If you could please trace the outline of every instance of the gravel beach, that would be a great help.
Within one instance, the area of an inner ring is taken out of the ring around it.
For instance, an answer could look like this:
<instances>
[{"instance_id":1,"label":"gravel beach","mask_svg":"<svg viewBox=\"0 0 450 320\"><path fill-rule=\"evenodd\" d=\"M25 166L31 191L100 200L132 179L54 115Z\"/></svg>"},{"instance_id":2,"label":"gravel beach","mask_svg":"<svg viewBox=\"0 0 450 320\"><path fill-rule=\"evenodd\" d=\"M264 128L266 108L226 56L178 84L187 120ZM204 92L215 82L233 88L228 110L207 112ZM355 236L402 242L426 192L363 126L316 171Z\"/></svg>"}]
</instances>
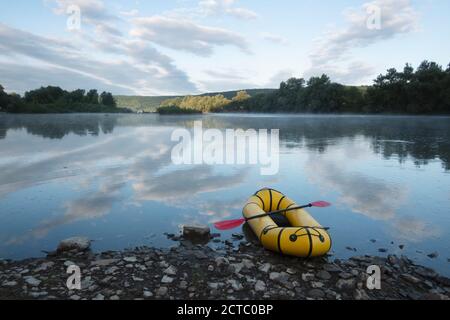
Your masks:
<instances>
[{"instance_id":1,"label":"gravel beach","mask_svg":"<svg viewBox=\"0 0 450 320\"><path fill-rule=\"evenodd\" d=\"M208 300L285 299L365 300L376 299L419 299L448 300L450 296L450 280L425 267L416 265L405 257L391 255L386 258L373 256L356 256L344 261L327 257L307 260L277 255L243 240L236 246L227 246L223 249L216 249L203 245L195 245L187 241L177 240L177 245L169 249L142 247L128 250L94 253L89 250L81 251L73 250L60 253L51 253L45 258L28 259L23 261L0 261L0 299L23 299L54 300L65 299L75 300L186 299L191 300L204 299ZM381 289L368 290L366 282L369 275L366 269L372 265L380 266L381 272ZM71 265L79 266L81 273L81 290L68 290L66 283L70 275L66 272Z\"/></svg>"}]
</instances>

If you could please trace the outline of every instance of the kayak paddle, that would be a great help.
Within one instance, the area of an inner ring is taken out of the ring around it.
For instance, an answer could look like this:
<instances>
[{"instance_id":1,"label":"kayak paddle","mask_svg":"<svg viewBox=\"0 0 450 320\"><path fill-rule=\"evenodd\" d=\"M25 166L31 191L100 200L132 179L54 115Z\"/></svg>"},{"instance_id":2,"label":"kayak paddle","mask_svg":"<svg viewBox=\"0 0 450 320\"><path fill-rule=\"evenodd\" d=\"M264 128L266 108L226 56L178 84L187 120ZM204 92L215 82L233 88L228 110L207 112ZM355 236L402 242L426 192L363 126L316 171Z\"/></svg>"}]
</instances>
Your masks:
<instances>
[{"instance_id":1,"label":"kayak paddle","mask_svg":"<svg viewBox=\"0 0 450 320\"><path fill-rule=\"evenodd\" d=\"M247 221L271 215L290 211L302 209L310 207L317 207L322 208L330 206L331 204L325 201L318 201L302 206L294 207L286 209L279 210L251 217L252 218L245 218L233 220L230 220L214 223L215 228L219 230L229 230L238 227Z\"/></svg>"}]
</instances>

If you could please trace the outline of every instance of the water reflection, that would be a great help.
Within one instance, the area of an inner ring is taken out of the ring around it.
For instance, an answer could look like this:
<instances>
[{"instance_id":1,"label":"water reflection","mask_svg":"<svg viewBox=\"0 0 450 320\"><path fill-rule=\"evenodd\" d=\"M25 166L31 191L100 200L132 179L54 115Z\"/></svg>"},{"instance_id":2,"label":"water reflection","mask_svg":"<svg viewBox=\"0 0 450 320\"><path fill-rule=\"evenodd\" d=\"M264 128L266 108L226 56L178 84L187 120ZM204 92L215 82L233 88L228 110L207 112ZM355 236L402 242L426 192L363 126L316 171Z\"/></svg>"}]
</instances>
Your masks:
<instances>
[{"instance_id":1,"label":"water reflection","mask_svg":"<svg viewBox=\"0 0 450 320\"><path fill-rule=\"evenodd\" d=\"M24 129L30 134L52 139L61 139L70 134L75 134L81 136L113 133L115 127L139 127L152 126L181 127L192 128L196 120L203 120L203 128L281 129L280 138L286 148L302 146L321 152L325 152L327 148L344 138L355 138L359 136L363 136L371 140L373 151L388 159L395 156L402 163L410 156L418 166L427 164L431 161L437 159L441 160L445 170L450 170L450 142L446 137L450 136L450 119L446 117L413 117L399 116L395 117L375 116L371 117L357 116L275 116L222 115L194 116L168 116L160 117L156 115L93 115L89 114L81 115L35 115L31 116L17 115L0 115L0 139L4 139L10 130Z\"/></svg>"},{"instance_id":2,"label":"water reflection","mask_svg":"<svg viewBox=\"0 0 450 320\"><path fill-rule=\"evenodd\" d=\"M433 246L448 254L449 233L444 232L450 225L446 215L450 208L448 193L450 149L450 118L392 117L373 117L213 115L199 116L115 115L0 115L0 243L0 256L22 258L51 247L62 237L80 233L105 240L97 244L99 249L119 249L130 243L140 244L150 233L175 232L180 223L206 223L239 217L246 198L261 187L271 186L300 201L324 199L337 204L328 210L314 211L319 221L332 226L335 247L345 247L344 239L365 244L368 230L380 239L396 239L424 246L424 251ZM280 174L270 177L260 177L258 168L251 166L174 166L171 160L171 151L174 144L170 139L173 130L180 127L192 128L196 120L202 120L204 128L280 129L281 149ZM164 244L156 236L154 244ZM119 233L124 237L114 241ZM351 234L348 224L355 230Z\"/></svg>"}]
</instances>

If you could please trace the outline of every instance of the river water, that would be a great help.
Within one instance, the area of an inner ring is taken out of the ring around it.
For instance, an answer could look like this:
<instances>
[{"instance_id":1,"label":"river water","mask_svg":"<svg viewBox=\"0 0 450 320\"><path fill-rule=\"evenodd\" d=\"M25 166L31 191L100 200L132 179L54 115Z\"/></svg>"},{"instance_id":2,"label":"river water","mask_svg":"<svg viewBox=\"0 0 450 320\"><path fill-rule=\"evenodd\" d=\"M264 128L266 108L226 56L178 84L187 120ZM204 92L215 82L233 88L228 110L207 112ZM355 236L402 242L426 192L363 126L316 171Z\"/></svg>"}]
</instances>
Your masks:
<instances>
[{"instance_id":1,"label":"river water","mask_svg":"<svg viewBox=\"0 0 450 320\"><path fill-rule=\"evenodd\" d=\"M0 115L0 258L18 259L43 255L42 250L53 250L60 239L78 235L94 239L93 250L112 250L144 245L163 247L174 245L163 233L177 233L181 225L195 223L210 224L216 221L241 217L242 207L248 197L262 187L271 187L284 193L301 205L318 199L333 203L331 208L308 210L323 225L329 227L333 240L332 254L338 258L367 254L403 254L450 277L450 117L286 115L211 115L181 116L80 114L72 115ZM279 152L271 155L279 160L275 175L261 175L262 164L213 164L209 163L177 164L171 152L178 143L171 138L176 129L187 129L190 133L199 122L205 129L217 129L221 132L231 129L279 129ZM222 234L222 240L244 231L240 228ZM427 256L434 252L439 253L435 259Z\"/></svg>"}]
</instances>

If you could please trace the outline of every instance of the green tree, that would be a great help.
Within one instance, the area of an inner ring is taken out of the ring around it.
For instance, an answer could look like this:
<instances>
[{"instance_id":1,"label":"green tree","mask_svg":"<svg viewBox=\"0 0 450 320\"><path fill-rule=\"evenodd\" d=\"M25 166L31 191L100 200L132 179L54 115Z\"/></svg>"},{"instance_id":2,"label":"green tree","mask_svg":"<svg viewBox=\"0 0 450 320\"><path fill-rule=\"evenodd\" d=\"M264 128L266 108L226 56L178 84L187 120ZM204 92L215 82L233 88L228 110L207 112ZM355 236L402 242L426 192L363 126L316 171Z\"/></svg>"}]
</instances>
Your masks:
<instances>
[{"instance_id":1,"label":"green tree","mask_svg":"<svg viewBox=\"0 0 450 320\"><path fill-rule=\"evenodd\" d=\"M100 100L101 104L106 105L104 106L116 107L116 102L112 94L108 92L102 92L100 96Z\"/></svg>"},{"instance_id":2,"label":"green tree","mask_svg":"<svg viewBox=\"0 0 450 320\"><path fill-rule=\"evenodd\" d=\"M93 89L87 92L85 99L87 103L96 104L100 103L99 102L99 95L97 90Z\"/></svg>"},{"instance_id":3,"label":"green tree","mask_svg":"<svg viewBox=\"0 0 450 320\"><path fill-rule=\"evenodd\" d=\"M6 110L9 104L10 100L9 96L4 90L4 88L1 84L0 86L0 111L5 110Z\"/></svg>"}]
</instances>

